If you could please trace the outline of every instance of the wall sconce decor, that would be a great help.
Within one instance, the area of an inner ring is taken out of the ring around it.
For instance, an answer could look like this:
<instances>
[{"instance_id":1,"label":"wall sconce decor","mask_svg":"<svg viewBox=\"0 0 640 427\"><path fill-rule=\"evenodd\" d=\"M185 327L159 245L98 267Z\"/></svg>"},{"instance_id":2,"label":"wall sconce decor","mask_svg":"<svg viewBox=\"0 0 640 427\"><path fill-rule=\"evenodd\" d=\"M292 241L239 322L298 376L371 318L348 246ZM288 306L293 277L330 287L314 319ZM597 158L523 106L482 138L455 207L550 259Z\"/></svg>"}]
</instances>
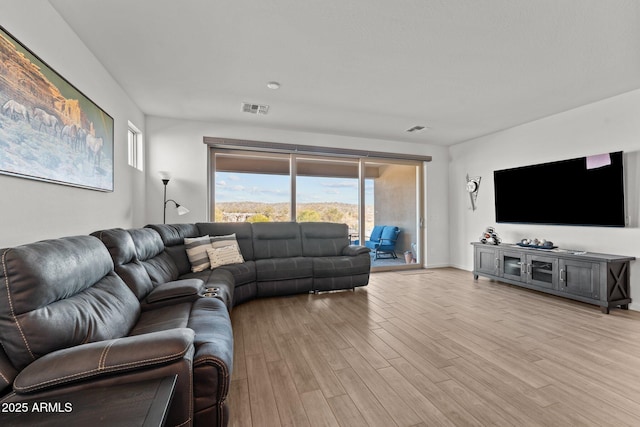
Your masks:
<instances>
[{"instance_id":1,"label":"wall sconce decor","mask_svg":"<svg viewBox=\"0 0 640 427\"><path fill-rule=\"evenodd\" d=\"M177 210L178 215L183 215L190 212L185 206L181 205L172 199L167 199L167 186L170 180L170 173L163 171L159 173L164 186L164 205L163 224L166 224L166 213L167 203L173 202Z\"/></svg>"},{"instance_id":2,"label":"wall sconce decor","mask_svg":"<svg viewBox=\"0 0 640 427\"><path fill-rule=\"evenodd\" d=\"M481 177L476 177L470 178L467 173L466 180L466 191L469 193L471 202L472 210L476 211L476 204L478 191L480 185Z\"/></svg>"}]
</instances>

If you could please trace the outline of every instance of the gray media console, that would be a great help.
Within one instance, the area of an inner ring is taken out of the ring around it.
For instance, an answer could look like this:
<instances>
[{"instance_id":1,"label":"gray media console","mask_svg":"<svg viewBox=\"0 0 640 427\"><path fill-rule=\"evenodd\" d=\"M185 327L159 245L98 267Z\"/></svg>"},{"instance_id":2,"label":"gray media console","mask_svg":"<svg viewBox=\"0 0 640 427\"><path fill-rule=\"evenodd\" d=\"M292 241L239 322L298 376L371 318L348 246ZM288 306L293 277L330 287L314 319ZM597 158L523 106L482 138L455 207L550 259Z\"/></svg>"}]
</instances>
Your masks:
<instances>
[{"instance_id":1,"label":"gray media console","mask_svg":"<svg viewBox=\"0 0 640 427\"><path fill-rule=\"evenodd\" d=\"M619 307L626 310L631 301L630 290L630 261L636 260L634 257L595 253L580 253L561 249L545 250L522 247L514 244L491 245L474 242L474 266L473 275L476 280L481 276L519 286L600 306L602 312L608 314L610 308Z\"/></svg>"}]
</instances>

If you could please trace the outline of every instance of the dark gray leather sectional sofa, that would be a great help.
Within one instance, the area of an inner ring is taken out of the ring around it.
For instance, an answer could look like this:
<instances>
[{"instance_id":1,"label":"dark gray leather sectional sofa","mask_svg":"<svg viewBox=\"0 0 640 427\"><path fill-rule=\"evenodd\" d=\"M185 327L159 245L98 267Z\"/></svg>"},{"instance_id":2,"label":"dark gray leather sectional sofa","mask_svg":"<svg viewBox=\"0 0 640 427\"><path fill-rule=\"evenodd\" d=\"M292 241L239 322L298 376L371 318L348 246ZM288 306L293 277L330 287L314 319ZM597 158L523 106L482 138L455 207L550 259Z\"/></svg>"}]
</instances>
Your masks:
<instances>
[{"instance_id":1,"label":"dark gray leather sectional sofa","mask_svg":"<svg viewBox=\"0 0 640 427\"><path fill-rule=\"evenodd\" d=\"M158 283L166 282L170 280L196 278L202 279L208 287L219 287L222 300L230 307L255 298L276 296L315 291L327 291L359 287L368 284L371 261L368 248L349 245L347 224L325 223L281 223L206 223L171 225L147 225L159 234L167 253L174 261L178 273L159 278ZM224 266L204 272L191 273L184 247L184 239L206 235L216 236L234 234L246 263Z\"/></svg>"},{"instance_id":2,"label":"dark gray leather sectional sofa","mask_svg":"<svg viewBox=\"0 0 640 427\"><path fill-rule=\"evenodd\" d=\"M233 306L255 298L306 292L349 289L369 283L370 259L367 248L349 245L347 225L324 223L200 223L196 224L154 225L132 230L114 229L98 231L89 236L66 237L0 250L0 384L1 402L18 402L25 399L49 399L57 395L100 385L114 385L177 374L176 393L168 415L167 425L227 425L229 417L225 402L229 389L233 355L233 336L229 314ZM234 234L246 262L193 273L185 250L184 238Z\"/></svg>"}]
</instances>

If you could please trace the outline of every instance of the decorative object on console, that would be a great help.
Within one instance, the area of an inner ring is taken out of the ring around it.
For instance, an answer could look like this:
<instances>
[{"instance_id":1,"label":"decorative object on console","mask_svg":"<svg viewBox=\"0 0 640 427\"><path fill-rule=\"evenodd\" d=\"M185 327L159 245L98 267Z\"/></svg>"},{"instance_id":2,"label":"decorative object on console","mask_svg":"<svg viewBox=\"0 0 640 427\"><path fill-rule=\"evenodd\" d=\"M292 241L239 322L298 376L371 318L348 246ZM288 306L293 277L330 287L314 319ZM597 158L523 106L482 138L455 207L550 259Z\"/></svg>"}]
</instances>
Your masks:
<instances>
[{"instance_id":1,"label":"decorative object on console","mask_svg":"<svg viewBox=\"0 0 640 427\"><path fill-rule=\"evenodd\" d=\"M164 170L159 173L164 186L164 205L163 224L166 224L166 207L168 202L173 202L177 210L178 215L183 215L190 212L187 208L181 205L172 199L167 199L166 193L167 191L167 186L170 180L170 174Z\"/></svg>"},{"instance_id":2,"label":"decorative object on console","mask_svg":"<svg viewBox=\"0 0 640 427\"><path fill-rule=\"evenodd\" d=\"M525 238L516 244L519 246L540 249L548 249L548 250L557 248L557 246L554 246L553 242L543 239L541 240L536 238L532 239Z\"/></svg>"},{"instance_id":3,"label":"decorative object on console","mask_svg":"<svg viewBox=\"0 0 640 427\"><path fill-rule=\"evenodd\" d=\"M484 244L491 243L489 244L499 245L501 242L501 240L497 233L493 227L487 227L487 228L480 238L480 242Z\"/></svg>"},{"instance_id":4,"label":"decorative object on console","mask_svg":"<svg viewBox=\"0 0 640 427\"><path fill-rule=\"evenodd\" d=\"M466 180L466 191L469 193L471 202L472 210L476 209L477 196L481 179L481 177L476 177L470 178L467 173Z\"/></svg>"}]
</instances>

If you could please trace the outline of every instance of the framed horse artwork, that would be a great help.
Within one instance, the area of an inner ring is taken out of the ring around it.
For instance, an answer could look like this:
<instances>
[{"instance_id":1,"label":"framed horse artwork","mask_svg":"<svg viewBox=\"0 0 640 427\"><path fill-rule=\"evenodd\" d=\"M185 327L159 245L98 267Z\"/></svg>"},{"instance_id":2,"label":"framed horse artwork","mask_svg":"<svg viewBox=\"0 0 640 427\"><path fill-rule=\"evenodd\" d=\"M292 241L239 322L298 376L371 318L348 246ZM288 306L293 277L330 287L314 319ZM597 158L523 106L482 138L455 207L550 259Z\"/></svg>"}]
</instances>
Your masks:
<instances>
[{"instance_id":1,"label":"framed horse artwork","mask_svg":"<svg viewBox=\"0 0 640 427\"><path fill-rule=\"evenodd\" d=\"M114 119L0 26L0 174L32 179L101 191L113 191L114 175Z\"/></svg>"}]
</instances>

